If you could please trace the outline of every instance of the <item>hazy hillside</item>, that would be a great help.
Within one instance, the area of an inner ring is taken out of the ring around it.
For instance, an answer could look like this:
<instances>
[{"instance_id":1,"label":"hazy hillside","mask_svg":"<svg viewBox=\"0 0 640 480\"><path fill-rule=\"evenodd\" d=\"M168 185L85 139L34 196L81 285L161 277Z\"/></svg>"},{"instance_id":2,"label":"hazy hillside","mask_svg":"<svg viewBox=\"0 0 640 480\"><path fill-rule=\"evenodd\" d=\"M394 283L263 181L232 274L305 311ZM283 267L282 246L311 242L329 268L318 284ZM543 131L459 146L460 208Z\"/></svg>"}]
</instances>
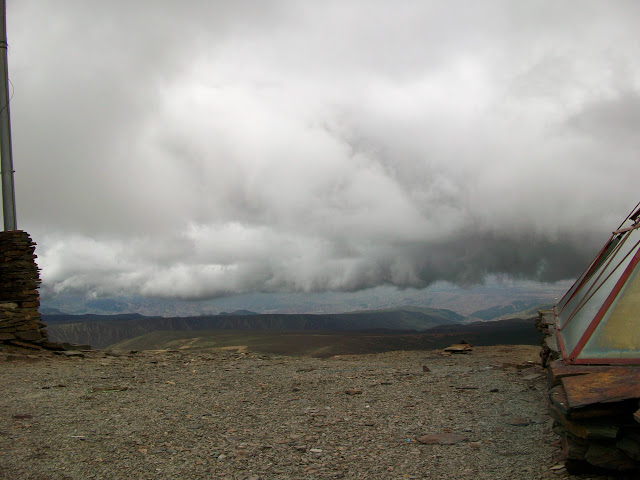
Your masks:
<instances>
[{"instance_id":1,"label":"hazy hillside","mask_svg":"<svg viewBox=\"0 0 640 480\"><path fill-rule=\"evenodd\" d=\"M392 319L393 323L399 326L403 325L407 326L412 325L419 330L424 328L425 320L432 324L438 323L439 324L464 323L468 318L449 309L439 309L428 307L407 306L400 308L390 308L370 310L359 310L345 313L344 315L357 315L370 317L374 317L380 320L386 318ZM433 326L429 324L426 328Z\"/></svg>"},{"instance_id":2,"label":"hazy hillside","mask_svg":"<svg viewBox=\"0 0 640 480\"><path fill-rule=\"evenodd\" d=\"M452 324L439 326L428 329L424 333L435 334L447 334L466 335L465 339L473 339L476 334L483 336L487 333L501 339L520 334L517 332L525 332L526 335L533 334L528 337L523 337L523 344L531 343L526 339L533 341L536 345L540 340L540 335L535 326L536 317L530 317L528 318L514 318L498 320L487 322L480 321L461 325ZM492 341L487 344L495 344L499 342ZM479 343L484 345L485 343Z\"/></svg>"},{"instance_id":3,"label":"hazy hillside","mask_svg":"<svg viewBox=\"0 0 640 480\"><path fill-rule=\"evenodd\" d=\"M517 300L505 305L497 305L490 308L478 310L471 313L469 316L484 320L489 320L506 315L512 315L540 305L540 302L537 298L532 300Z\"/></svg>"},{"instance_id":4,"label":"hazy hillside","mask_svg":"<svg viewBox=\"0 0 640 480\"><path fill-rule=\"evenodd\" d=\"M535 326L534 319L512 319L495 322L479 322L474 324L441 326L430 329L420 333L386 333L345 331L321 332L310 331L288 332L260 331L156 331L134 338L125 340L109 347L115 350L125 351L134 350L177 350L246 349L253 352L323 357L343 354L363 354L397 350L426 350L443 348L462 339L477 346L516 344L539 345L540 335Z\"/></svg>"},{"instance_id":5,"label":"hazy hillside","mask_svg":"<svg viewBox=\"0 0 640 480\"><path fill-rule=\"evenodd\" d=\"M133 312L148 316L178 317L182 316L214 315L224 312L243 310L265 314L271 313L286 314L296 313L333 314L356 310L371 310L412 306L452 310L464 315L493 308L507 308L515 302L528 302L532 304L556 303L571 285L571 280L550 284L543 284L535 282L502 282L489 280L483 284L464 288L442 282L438 282L425 289L398 289L386 286L382 286L355 292L330 292L274 294L258 293L231 296L204 301L184 301L172 299L145 298L134 296L98 299L88 299L83 295L64 294L41 298L41 313L63 312L78 315L87 313L109 315ZM514 310L505 310L501 314L514 312Z\"/></svg>"},{"instance_id":6,"label":"hazy hillside","mask_svg":"<svg viewBox=\"0 0 640 480\"><path fill-rule=\"evenodd\" d=\"M41 310L43 321L49 326L62 324L102 322L124 321L148 318L136 313L107 315L95 314L87 314L77 315L62 313L51 313Z\"/></svg>"},{"instance_id":7,"label":"hazy hillside","mask_svg":"<svg viewBox=\"0 0 640 480\"><path fill-rule=\"evenodd\" d=\"M461 323L466 318L449 310L425 308L411 308L398 310L368 311L325 315L297 314L287 315L277 314L225 315L163 318L159 317L146 317L135 314L110 316L94 315L73 316L67 315L43 315L51 340L92 345L95 348L102 348L121 341L155 331L243 330L256 331L360 331L373 330L420 331L434 326Z\"/></svg>"}]
</instances>

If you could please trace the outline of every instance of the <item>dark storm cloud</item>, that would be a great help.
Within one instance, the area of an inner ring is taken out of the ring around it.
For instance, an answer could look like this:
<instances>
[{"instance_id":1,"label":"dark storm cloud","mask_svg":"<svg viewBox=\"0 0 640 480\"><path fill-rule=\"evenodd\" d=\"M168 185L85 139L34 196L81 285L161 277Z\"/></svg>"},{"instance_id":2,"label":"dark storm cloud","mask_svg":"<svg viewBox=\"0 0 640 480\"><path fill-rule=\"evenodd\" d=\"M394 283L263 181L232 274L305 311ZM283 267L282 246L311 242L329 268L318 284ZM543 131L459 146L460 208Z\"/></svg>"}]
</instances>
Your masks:
<instances>
[{"instance_id":1,"label":"dark storm cloud","mask_svg":"<svg viewBox=\"0 0 640 480\"><path fill-rule=\"evenodd\" d=\"M519 2L383 1L123 2L26 0L9 4L10 70L14 87L12 106L19 224L38 240L44 294L79 290L93 295L136 294L159 297L206 298L243 292L348 291L384 284L419 288L441 279L468 285L494 274L548 281L575 276L607 234L637 201L640 70L635 20L640 13L636 2Z\"/></svg>"}]
</instances>

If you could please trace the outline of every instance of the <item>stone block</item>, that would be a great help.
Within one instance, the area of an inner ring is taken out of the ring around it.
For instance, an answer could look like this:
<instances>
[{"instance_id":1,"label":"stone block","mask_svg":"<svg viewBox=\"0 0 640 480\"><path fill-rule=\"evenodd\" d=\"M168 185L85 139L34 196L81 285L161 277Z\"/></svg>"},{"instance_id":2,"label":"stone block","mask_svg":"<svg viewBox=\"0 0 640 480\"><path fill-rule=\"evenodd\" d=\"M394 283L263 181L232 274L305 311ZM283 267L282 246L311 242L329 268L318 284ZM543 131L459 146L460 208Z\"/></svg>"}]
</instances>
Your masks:
<instances>
[{"instance_id":1,"label":"stone block","mask_svg":"<svg viewBox=\"0 0 640 480\"><path fill-rule=\"evenodd\" d=\"M39 307L39 301L24 301L22 302L21 303L21 308L30 309L34 309Z\"/></svg>"},{"instance_id":2,"label":"stone block","mask_svg":"<svg viewBox=\"0 0 640 480\"><path fill-rule=\"evenodd\" d=\"M565 459L584 460L588 449L588 443L574 437L568 435L562 437L561 441L561 445Z\"/></svg>"},{"instance_id":3,"label":"stone block","mask_svg":"<svg viewBox=\"0 0 640 480\"><path fill-rule=\"evenodd\" d=\"M637 464L621 450L613 446L609 445L592 443L587 450L585 458L591 464L603 468L622 471L627 470L632 470L637 468Z\"/></svg>"},{"instance_id":4,"label":"stone block","mask_svg":"<svg viewBox=\"0 0 640 480\"><path fill-rule=\"evenodd\" d=\"M43 348L35 343L16 340L13 340L8 342L12 345L13 345L33 350L43 350Z\"/></svg>"},{"instance_id":5,"label":"stone block","mask_svg":"<svg viewBox=\"0 0 640 480\"><path fill-rule=\"evenodd\" d=\"M40 284L39 269L35 262L35 244L26 232L20 231L0 232L0 340L14 345L37 349L43 348L35 344L49 339L38 311L39 303L39 293L37 289Z\"/></svg>"},{"instance_id":6,"label":"stone block","mask_svg":"<svg viewBox=\"0 0 640 480\"><path fill-rule=\"evenodd\" d=\"M26 331L17 331L15 334L16 338L23 341L36 341L41 339L42 335L40 331L36 330L30 330Z\"/></svg>"},{"instance_id":7,"label":"stone block","mask_svg":"<svg viewBox=\"0 0 640 480\"><path fill-rule=\"evenodd\" d=\"M15 331L22 331L37 330L41 329L37 323L23 323L23 324L17 327Z\"/></svg>"},{"instance_id":8,"label":"stone block","mask_svg":"<svg viewBox=\"0 0 640 480\"><path fill-rule=\"evenodd\" d=\"M631 436L625 436L616 443L617 448L621 450L628 456L632 458L637 461L640 461L640 438L635 438Z\"/></svg>"}]
</instances>

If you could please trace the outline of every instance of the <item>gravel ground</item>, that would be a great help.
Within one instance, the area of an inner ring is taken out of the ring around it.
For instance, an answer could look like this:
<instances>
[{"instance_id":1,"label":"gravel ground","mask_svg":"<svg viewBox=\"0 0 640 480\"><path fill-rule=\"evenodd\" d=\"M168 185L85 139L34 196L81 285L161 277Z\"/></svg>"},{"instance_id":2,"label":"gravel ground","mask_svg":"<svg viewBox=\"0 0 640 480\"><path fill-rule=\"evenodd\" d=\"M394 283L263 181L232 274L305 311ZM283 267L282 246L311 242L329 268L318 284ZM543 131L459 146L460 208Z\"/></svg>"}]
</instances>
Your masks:
<instances>
[{"instance_id":1,"label":"gravel ground","mask_svg":"<svg viewBox=\"0 0 640 480\"><path fill-rule=\"evenodd\" d=\"M475 347L471 354L443 357L438 351L390 352L385 354L334 357L327 359L288 357L229 351L150 351L121 355L96 350L80 358L44 355L38 357L0 356L0 479L254 479L509 479L590 478L569 476L559 463L550 420L547 414L545 375L537 365L539 348L528 346Z\"/></svg>"}]
</instances>

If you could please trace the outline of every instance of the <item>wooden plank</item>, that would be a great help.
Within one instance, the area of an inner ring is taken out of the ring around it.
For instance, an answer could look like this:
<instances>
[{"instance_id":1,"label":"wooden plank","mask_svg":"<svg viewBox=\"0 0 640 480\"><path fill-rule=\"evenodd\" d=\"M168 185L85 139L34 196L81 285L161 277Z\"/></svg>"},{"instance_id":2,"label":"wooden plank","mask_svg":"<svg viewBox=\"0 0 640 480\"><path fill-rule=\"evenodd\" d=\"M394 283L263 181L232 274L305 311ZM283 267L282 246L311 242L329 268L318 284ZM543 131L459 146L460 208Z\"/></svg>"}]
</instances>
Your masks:
<instances>
[{"instance_id":1,"label":"wooden plank","mask_svg":"<svg viewBox=\"0 0 640 480\"><path fill-rule=\"evenodd\" d=\"M603 367L604 369L595 373L586 373L582 375L568 376L561 378L561 383L564 388L567 398L569 407L573 409L597 403L604 403L617 402L629 399L640 398L640 369L625 367Z\"/></svg>"},{"instance_id":2,"label":"wooden plank","mask_svg":"<svg viewBox=\"0 0 640 480\"><path fill-rule=\"evenodd\" d=\"M632 372L640 373L640 366L619 366L597 365L571 365L566 363L562 360L557 360L550 363L549 370L553 384L556 385L560 383L560 379L570 376L581 375L595 373L606 373L615 376L625 376Z\"/></svg>"}]
</instances>

